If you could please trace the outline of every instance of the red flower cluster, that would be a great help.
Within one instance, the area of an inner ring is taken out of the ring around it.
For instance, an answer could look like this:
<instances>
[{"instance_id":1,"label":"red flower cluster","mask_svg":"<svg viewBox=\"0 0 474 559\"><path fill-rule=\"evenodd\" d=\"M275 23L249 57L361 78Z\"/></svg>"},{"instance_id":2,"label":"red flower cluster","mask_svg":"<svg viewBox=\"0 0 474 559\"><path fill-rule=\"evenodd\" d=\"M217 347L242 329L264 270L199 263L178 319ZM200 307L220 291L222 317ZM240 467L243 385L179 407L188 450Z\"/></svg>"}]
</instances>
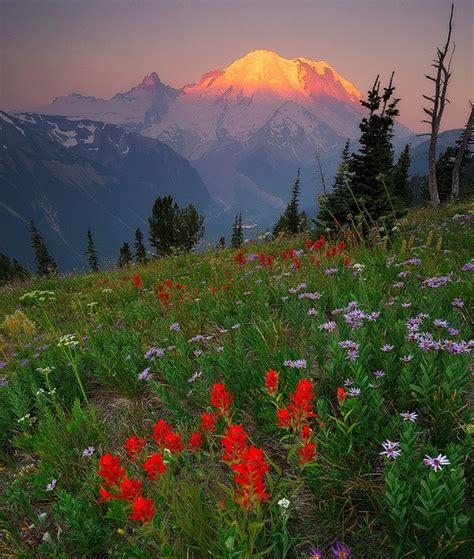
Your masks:
<instances>
[{"instance_id":1,"label":"red flower cluster","mask_svg":"<svg viewBox=\"0 0 474 559\"><path fill-rule=\"evenodd\" d=\"M311 442L312 432L309 424L309 420L319 416L313 412L313 400L315 396L314 385L309 379L303 379L299 381L294 394L290 393L290 402L288 406L277 410L277 422L279 427L285 429L292 428L296 431L299 438L299 444L303 445L298 449L298 453L300 464L304 464L313 460L315 456L315 451L316 445Z\"/></svg>"},{"instance_id":2,"label":"red flower cluster","mask_svg":"<svg viewBox=\"0 0 474 559\"><path fill-rule=\"evenodd\" d=\"M170 426L165 420L161 419L157 421L154 427L154 431L152 437L155 441L158 446L164 449L168 449L171 453L178 453L183 451L184 447L181 441L181 434L175 434L172 430Z\"/></svg>"},{"instance_id":3,"label":"red flower cluster","mask_svg":"<svg viewBox=\"0 0 474 559\"><path fill-rule=\"evenodd\" d=\"M200 432L192 432L190 436L189 448L191 451L195 451L199 450L203 443L202 437L202 433Z\"/></svg>"},{"instance_id":4,"label":"red flower cluster","mask_svg":"<svg viewBox=\"0 0 474 559\"><path fill-rule=\"evenodd\" d=\"M166 307L172 306L175 302L179 302L181 304L186 300L190 300L197 294L198 290L196 287L192 289L193 296L188 289L189 286L178 282L173 283L173 281L169 278L165 280L164 285L159 283L157 296L159 301Z\"/></svg>"},{"instance_id":5,"label":"red flower cluster","mask_svg":"<svg viewBox=\"0 0 474 559\"><path fill-rule=\"evenodd\" d=\"M278 389L279 379L279 373L273 370L274 369L268 369L270 370L266 373L265 382L265 386L270 396L274 396L276 393Z\"/></svg>"},{"instance_id":6,"label":"red flower cluster","mask_svg":"<svg viewBox=\"0 0 474 559\"><path fill-rule=\"evenodd\" d=\"M137 454L141 452L143 448L146 444L146 439L138 437L134 435L128 438L124 445L125 451L126 449L127 454L132 461L135 461Z\"/></svg>"},{"instance_id":7,"label":"red flower cluster","mask_svg":"<svg viewBox=\"0 0 474 559\"><path fill-rule=\"evenodd\" d=\"M231 468L235 472L234 481L240 487L236 490L237 498L237 502L247 509L255 508L260 502L268 500L269 495L266 491L264 476L269 471L269 467L264 457L262 450L252 446L241 453L239 461L231 464Z\"/></svg>"},{"instance_id":8,"label":"red flower cluster","mask_svg":"<svg viewBox=\"0 0 474 559\"><path fill-rule=\"evenodd\" d=\"M164 474L168 466L168 465L164 463L162 454L152 454L143 462L142 466L147 473L149 480L154 481L156 477Z\"/></svg>"},{"instance_id":9,"label":"red flower cluster","mask_svg":"<svg viewBox=\"0 0 474 559\"><path fill-rule=\"evenodd\" d=\"M120 466L119 457L109 453L102 456L99 460L99 475L105 480L104 485L99 488L99 502L106 502L115 499L121 499L127 501L132 506L132 512L129 516L130 519L140 520L146 522L152 519L156 511L152 506L152 499L145 499L142 495L142 482L128 477L125 469Z\"/></svg>"},{"instance_id":10,"label":"red flower cluster","mask_svg":"<svg viewBox=\"0 0 474 559\"><path fill-rule=\"evenodd\" d=\"M208 412L204 412L201 416L201 427L202 431L209 432L209 433L214 432L216 423L217 423L218 418L216 414L212 414Z\"/></svg>"},{"instance_id":11,"label":"red flower cluster","mask_svg":"<svg viewBox=\"0 0 474 559\"><path fill-rule=\"evenodd\" d=\"M213 385L211 392L210 398L211 404L219 410L218 414L226 418L228 417L230 405L233 399L233 396L227 392L225 385L219 382L218 382Z\"/></svg>"},{"instance_id":12,"label":"red flower cluster","mask_svg":"<svg viewBox=\"0 0 474 559\"><path fill-rule=\"evenodd\" d=\"M138 274L134 274L133 278L134 282L134 286L137 288L139 288L143 286L143 283L139 275Z\"/></svg>"},{"instance_id":13,"label":"red flower cluster","mask_svg":"<svg viewBox=\"0 0 474 559\"><path fill-rule=\"evenodd\" d=\"M224 436L221 441L224 451L222 457L222 461L234 462L239 461L241 455L246 447L247 435L241 425L229 425L225 430Z\"/></svg>"},{"instance_id":14,"label":"red flower cluster","mask_svg":"<svg viewBox=\"0 0 474 559\"><path fill-rule=\"evenodd\" d=\"M342 387L338 387L337 390L337 398L339 402L344 402L348 396L348 392Z\"/></svg>"}]
</instances>

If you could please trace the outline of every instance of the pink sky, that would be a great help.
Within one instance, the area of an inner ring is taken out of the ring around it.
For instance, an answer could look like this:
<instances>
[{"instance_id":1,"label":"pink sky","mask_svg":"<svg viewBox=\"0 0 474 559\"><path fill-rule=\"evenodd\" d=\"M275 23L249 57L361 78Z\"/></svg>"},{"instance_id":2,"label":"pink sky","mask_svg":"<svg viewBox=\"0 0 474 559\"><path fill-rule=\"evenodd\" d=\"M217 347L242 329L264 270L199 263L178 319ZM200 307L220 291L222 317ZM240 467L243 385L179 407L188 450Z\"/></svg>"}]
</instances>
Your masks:
<instances>
[{"instance_id":1,"label":"pink sky","mask_svg":"<svg viewBox=\"0 0 474 559\"><path fill-rule=\"evenodd\" d=\"M174 1L75 0L71 2L52 0L3 0L0 6L0 40L1 52L0 107L4 109L21 109L48 104L54 97L74 92L108 98L139 83L146 74L156 71L164 83L177 87L197 81L203 73L226 66L249 51L262 48L274 50L285 58L304 57L315 60L325 59L364 93L380 72L383 81L395 70L402 122L417 132L423 130L422 93L431 94L431 85L423 75L428 72L436 48L445 38L450 2L446 0L292 0L276 2L272 0L202 0ZM452 103L446 110L443 129L462 127L467 119L470 99L474 101L473 65L474 47L474 9L471 0L457 0L454 35L456 50L453 61L453 76L449 94Z\"/></svg>"}]
</instances>

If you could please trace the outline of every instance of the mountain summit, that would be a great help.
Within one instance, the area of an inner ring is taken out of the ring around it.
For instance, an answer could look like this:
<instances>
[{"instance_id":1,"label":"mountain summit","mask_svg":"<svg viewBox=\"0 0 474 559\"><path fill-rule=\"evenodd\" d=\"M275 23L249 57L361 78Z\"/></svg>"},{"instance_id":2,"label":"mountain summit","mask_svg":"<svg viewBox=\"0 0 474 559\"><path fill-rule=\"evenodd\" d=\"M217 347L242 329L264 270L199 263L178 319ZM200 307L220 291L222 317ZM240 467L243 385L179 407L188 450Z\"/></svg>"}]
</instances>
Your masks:
<instances>
[{"instance_id":1,"label":"mountain summit","mask_svg":"<svg viewBox=\"0 0 474 559\"><path fill-rule=\"evenodd\" d=\"M266 95L272 94L296 101L326 95L343 102L356 103L362 98L361 92L342 76L329 64L323 60L314 61L303 58L298 58L291 60L282 57L270 50L255 50L238 59L223 70L217 70L204 75L198 83L183 87L186 94L217 95L241 95L245 97L250 97L257 94Z\"/></svg>"}]
</instances>

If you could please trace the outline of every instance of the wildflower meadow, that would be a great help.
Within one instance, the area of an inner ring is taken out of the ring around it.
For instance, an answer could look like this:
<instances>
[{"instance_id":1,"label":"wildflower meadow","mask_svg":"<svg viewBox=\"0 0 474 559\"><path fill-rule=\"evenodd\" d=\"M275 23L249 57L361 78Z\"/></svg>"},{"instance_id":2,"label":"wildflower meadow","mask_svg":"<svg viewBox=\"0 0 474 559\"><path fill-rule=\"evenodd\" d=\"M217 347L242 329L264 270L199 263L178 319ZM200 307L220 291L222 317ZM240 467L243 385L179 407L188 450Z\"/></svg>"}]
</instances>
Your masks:
<instances>
[{"instance_id":1,"label":"wildflower meadow","mask_svg":"<svg viewBox=\"0 0 474 559\"><path fill-rule=\"evenodd\" d=\"M250 242L238 250L227 249L165 258L124 270L38 279L0 291L0 395L1 485L0 548L2 557L67 559L78 557L271 559L471 558L474 546L469 495L472 491L473 395L470 372L472 348L473 205L465 202L433 209L413 210L387 234L363 239L348 231L342 236L297 237L277 242Z\"/></svg>"}]
</instances>

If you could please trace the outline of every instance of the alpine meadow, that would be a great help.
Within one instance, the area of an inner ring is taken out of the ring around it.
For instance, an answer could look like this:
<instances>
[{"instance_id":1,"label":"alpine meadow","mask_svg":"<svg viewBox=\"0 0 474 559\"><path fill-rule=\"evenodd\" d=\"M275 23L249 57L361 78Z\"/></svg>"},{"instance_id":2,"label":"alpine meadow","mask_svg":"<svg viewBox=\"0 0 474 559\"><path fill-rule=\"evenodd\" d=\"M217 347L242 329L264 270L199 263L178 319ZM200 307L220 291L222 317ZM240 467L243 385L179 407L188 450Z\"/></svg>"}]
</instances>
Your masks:
<instances>
[{"instance_id":1,"label":"alpine meadow","mask_svg":"<svg viewBox=\"0 0 474 559\"><path fill-rule=\"evenodd\" d=\"M0 138L0 557L7 559L471 559L474 546L473 383L474 162L473 7L469 1L427 3L361 0L174 2L7 0L1 4L2 46ZM292 56L303 50L327 59Z\"/></svg>"}]
</instances>

